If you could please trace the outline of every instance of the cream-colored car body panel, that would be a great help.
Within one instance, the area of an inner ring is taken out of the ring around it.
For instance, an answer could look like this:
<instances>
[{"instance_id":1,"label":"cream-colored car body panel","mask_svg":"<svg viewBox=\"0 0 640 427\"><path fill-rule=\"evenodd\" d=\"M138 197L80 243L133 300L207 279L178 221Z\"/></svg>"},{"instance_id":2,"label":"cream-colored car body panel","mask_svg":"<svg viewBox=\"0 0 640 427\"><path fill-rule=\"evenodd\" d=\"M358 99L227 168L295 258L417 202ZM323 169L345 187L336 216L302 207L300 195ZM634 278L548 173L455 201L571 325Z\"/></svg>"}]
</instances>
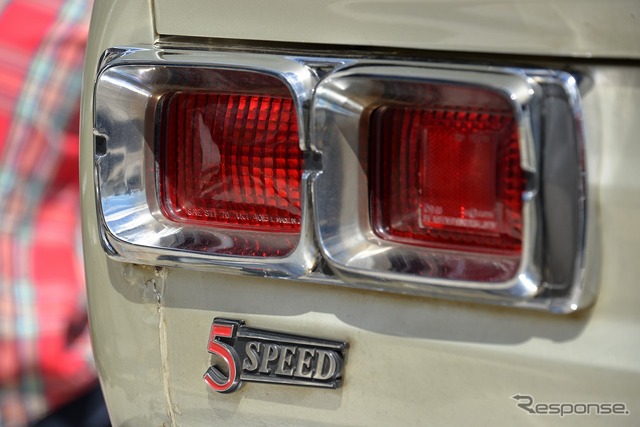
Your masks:
<instances>
[{"instance_id":1,"label":"cream-colored car body panel","mask_svg":"<svg viewBox=\"0 0 640 427\"><path fill-rule=\"evenodd\" d=\"M99 242L93 174L92 95L99 58L105 49L118 45L153 44L155 39L153 8L143 0L96 0L85 72L81 148L85 256L94 350L113 425L137 426L162 425L359 425L638 425L640 418L640 264L636 259L640 254L640 143L640 65L608 66L587 64L593 73L594 87L584 98L591 187L600 215L600 292L595 307L569 316L548 314L291 281L132 265L108 259ZM383 1L372 4L373 16L367 14L366 2L305 2L304 14L296 2L171 2L156 0L158 30L170 34L388 46L411 48L514 52L519 42L527 40L518 52L638 57L638 28L623 23L610 27L596 20L592 33L578 29L579 18L595 12L585 3L509 3L523 23L525 6L539 11L546 5L557 20L562 15L576 39L551 38L544 28L536 34L531 23L496 29L475 24L474 31L462 28L447 29L447 39L440 34L448 11L465 11L445 3L435 25L418 17L436 3L394 2L393 15ZM212 361L206 349L211 323L215 316L244 319L249 326L350 342L343 387L335 391L250 383L234 394L222 395L210 390L201 378ZM529 393L539 402L624 402L632 413L618 416L547 416L526 414L510 396ZM263 24L272 12L261 9L267 4L287 5L286 18L296 26ZM607 2L613 11L633 12L636 2ZM486 18L495 3L474 1L479 16ZM347 32L332 17L335 10L344 11ZM406 29L401 23L405 13L413 14ZM569 4L577 15L560 14ZM597 11L604 2L589 2Z\"/></svg>"},{"instance_id":2,"label":"cream-colored car body panel","mask_svg":"<svg viewBox=\"0 0 640 427\"><path fill-rule=\"evenodd\" d=\"M96 363L100 374L102 386L114 425L156 425L169 424L164 386L163 366L161 362L161 344L158 330L159 320L153 288L146 287L143 274L134 267L111 262L104 256L97 232L94 191L94 181L91 170L93 152L92 145L93 100L92 77L96 72L101 53L107 48L115 44L127 44L133 41L150 42L154 40L153 20L149 3L143 0L95 1L91 25L92 32L87 49L81 120L81 164L85 165L81 177L84 249L90 309L90 319ZM129 284L124 291L117 292L109 283Z\"/></svg>"},{"instance_id":3,"label":"cream-colored car body panel","mask_svg":"<svg viewBox=\"0 0 640 427\"><path fill-rule=\"evenodd\" d=\"M158 34L239 39L414 48L439 50L594 57L640 58L640 3L636 0L499 0L495 1L479 0L448 1L438 0L315 0L311 1L285 0L258 1L252 0L237 0L232 2L224 0L154 0Z\"/></svg>"}]
</instances>

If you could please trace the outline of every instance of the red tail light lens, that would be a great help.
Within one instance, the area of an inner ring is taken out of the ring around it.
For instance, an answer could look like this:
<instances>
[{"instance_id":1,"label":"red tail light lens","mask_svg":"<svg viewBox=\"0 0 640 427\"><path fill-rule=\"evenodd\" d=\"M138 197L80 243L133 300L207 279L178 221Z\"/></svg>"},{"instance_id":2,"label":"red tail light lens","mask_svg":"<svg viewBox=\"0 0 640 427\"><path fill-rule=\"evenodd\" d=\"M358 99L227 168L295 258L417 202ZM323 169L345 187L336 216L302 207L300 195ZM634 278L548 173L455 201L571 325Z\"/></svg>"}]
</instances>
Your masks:
<instances>
[{"instance_id":1,"label":"red tail light lens","mask_svg":"<svg viewBox=\"0 0 640 427\"><path fill-rule=\"evenodd\" d=\"M161 175L161 203L165 215L174 221L222 227L273 232L299 232L301 220L300 184L302 167L302 153L299 147L297 119L292 99L253 95L225 94L177 93L170 96L166 104L165 121L167 125L162 136Z\"/></svg>"},{"instance_id":2,"label":"red tail light lens","mask_svg":"<svg viewBox=\"0 0 640 427\"><path fill-rule=\"evenodd\" d=\"M517 254L521 252L522 230L522 194L525 183L521 168L518 130L511 106L498 94L478 88L426 85L425 96L433 101L421 106L389 105L376 108L370 118L370 188L372 221L376 234L386 240L405 244L466 251Z\"/></svg>"}]
</instances>

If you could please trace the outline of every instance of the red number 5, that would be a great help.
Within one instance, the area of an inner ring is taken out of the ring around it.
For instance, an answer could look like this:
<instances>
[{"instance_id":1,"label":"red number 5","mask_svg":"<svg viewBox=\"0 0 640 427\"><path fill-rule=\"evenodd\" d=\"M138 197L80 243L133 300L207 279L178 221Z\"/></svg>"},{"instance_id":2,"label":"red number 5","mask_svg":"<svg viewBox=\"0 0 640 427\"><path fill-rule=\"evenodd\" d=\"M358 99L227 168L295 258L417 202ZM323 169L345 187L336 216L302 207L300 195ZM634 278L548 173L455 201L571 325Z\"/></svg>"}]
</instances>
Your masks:
<instances>
[{"instance_id":1,"label":"red number 5","mask_svg":"<svg viewBox=\"0 0 640 427\"><path fill-rule=\"evenodd\" d=\"M231 321L223 319L214 319L211 329L208 347L208 352L216 355L222 358L227 366L228 374L227 376L215 366L210 366L204 376L204 380L210 387L219 392L224 393L234 392L241 384L239 372L239 358L234 348L221 340L233 342L235 338L240 323L236 321Z\"/></svg>"}]
</instances>

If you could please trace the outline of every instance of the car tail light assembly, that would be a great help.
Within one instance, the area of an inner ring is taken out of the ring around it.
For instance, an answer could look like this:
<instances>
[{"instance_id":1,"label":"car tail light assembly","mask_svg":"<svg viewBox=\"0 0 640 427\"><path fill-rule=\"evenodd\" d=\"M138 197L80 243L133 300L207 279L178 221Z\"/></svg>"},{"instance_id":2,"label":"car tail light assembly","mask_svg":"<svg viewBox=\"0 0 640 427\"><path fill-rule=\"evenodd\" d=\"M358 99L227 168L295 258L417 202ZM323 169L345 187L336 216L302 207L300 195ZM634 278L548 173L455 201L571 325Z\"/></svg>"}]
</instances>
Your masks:
<instances>
[{"instance_id":1,"label":"car tail light assembly","mask_svg":"<svg viewBox=\"0 0 640 427\"><path fill-rule=\"evenodd\" d=\"M105 246L110 253L129 260L206 268L212 264L242 271L265 271L267 275L295 277L308 272L317 257L310 241L304 159L304 134L300 131L306 119L305 105L316 80L311 70L294 61L283 58L268 58L257 62L219 55L217 64L207 55L173 55L171 60L150 50L114 50L105 56L121 58L114 61L108 59L97 79L95 101L96 169Z\"/></svg>"},{"instance_id":2,"label":"car tail light assembly","mask_svg":"<svg viewBox=\"0 0 640 427\"><path fill-rule=\"evenodd\" d=\"M234 52L203 52L138 48L109 50L104 54L95 89L95 148L96 190L103 245L110 256L125 261L262 275L381 290L569 312L590 304L595 291L585 278L588 212L580 96L575 75L549 70L336 58L321 58Z\"/></svg>"}]
</instances>

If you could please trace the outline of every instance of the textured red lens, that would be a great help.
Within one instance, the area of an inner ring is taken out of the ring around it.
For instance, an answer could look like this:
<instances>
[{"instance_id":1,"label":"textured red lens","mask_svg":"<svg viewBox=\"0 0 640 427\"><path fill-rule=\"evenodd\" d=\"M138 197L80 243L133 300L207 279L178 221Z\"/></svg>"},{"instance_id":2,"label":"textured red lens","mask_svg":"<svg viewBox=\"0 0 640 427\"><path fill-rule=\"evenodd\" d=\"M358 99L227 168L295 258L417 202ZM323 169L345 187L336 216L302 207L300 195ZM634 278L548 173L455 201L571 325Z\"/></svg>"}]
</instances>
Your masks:
<instances>
[{"instance_id":1,"label":"textured red lens","mask_svg":"<svg viewBox=\"0 0 640 427\"><path fill-rule=\"evenodd\" d=\"M429 105L416 107L393 105L378 107L372 114L370 124L370 138L372 145L370 163L372 220L376 233L384 239L401 243L449 249L516 254L521 250L522 228L522 193L524 189L524 180L521 168L517 127L510 104L500 96L482 89L430 86L431 98L435 100ZM468 99L474 99L471 106L464 104Z\"/></svg>"},{"instance_id":2,"label":"textured red lens","mask_svg":"<svg viewBox=\"0 0 640 427\"><path fill-rule=\"evenodd\" d=\"M270 233L299 233L301 221L301 198L300 191L303 162L299 142L296 112L292 98L246 94L189 93L179 92L166 96L164 118L166 124L161 135L160 196L162 210L167 217L174 221L214 227ZM250 249L237 250L244 255L280 255L282 251L263 250L258 241L252 242L250 238L242 244ZM291 240L288 250L297 243L297 238Z\"/></svg>"}]
</instances>

